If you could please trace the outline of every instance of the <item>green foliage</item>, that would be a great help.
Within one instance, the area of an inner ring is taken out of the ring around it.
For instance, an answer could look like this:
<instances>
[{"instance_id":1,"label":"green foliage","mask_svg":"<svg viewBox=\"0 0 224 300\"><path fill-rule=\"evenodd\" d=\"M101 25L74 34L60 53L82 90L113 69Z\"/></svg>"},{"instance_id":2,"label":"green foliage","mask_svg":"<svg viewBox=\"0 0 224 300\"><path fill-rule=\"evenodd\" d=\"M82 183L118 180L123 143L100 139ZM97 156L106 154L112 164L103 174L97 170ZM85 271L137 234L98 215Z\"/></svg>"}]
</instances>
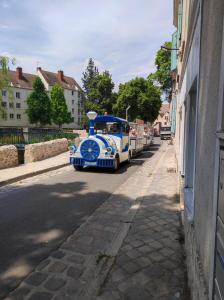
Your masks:
<instances>
[{"instance_id":1,"label":"green foliage","mask_svg":"<svg viewBox=\"0 0 224 300\"><path fill-rule=\"evenodd\" d=\"M161 49L157 51L155 62L156 67L156 71L155 73L151 73L148 78L159 84L162 91L166 93L170 93L172 84L170 72L171 72L171 51L168 51L164 49ZM166 42L165 41L164 46L169 48L173 47L171 42Z\"/></svg>"},{"instance_id":2,"label":"green foliage","mask_svg":"<svg viewBox=\"0 0 224 300\"><path fill-rule=\"evenodd\" d=\"M83 88L86 94L88 95L90 93L91 89L94 85L94 80L97 76L99 73L97 67L96 67L92 58L90 58L86 69L84 73L83 71L83 76L82 80L83 84Z\"/></svg>"},{"instance_id":3,"label":"green foliage","mask_svg":"<svg viewBox=\"0 0 224 300\"><path fill-rule=\"evenodd\" d=\"M116 104L114 104L113 109L114 113L124 118L125 118L126 109L129 105L131 106L128 112L128 114L131 120L138 118L151 122L155 120L158 114L160 107L161 107L160 92L159 88L155 86L151 80L147 80L143 78L137 77L124 84L120 84Z\"/></svg>"},{"instance_id":4,"label":"green foliage","mask_svg":"<svg viewBox=\"0 0 224 300\"><path fill-rule=\"evenodd\" d=\"M88 92L87 97L86 103L85 105L86 111L93 110L102 115L105 111L106 112L110 114L112 113L112 107L116 100L116 94L113 93L114 85L110 74L108 71L104 71L102 74L98 74L92 81L91 87Z\"/></svg>"},{"instance_id":5,"label":"green foliage","mask_svg":"<svg viewBox=\"0 0 224 300\"><path fill-rule=\"evenodd\" d=\"M41 80L38 76L33 82L33 90L27 99L27 105L28 107L26 111L30 122L32 124L36 124L40 123L40 125L44 125L51 124L51 103L49 97Z\"/></svg>"},{"instance_id":6,"label":"green foliage","mask_svg":"<svg viewBox=\"0 0 224 300\"><path fill-rule=\"evenodd\" d=\"M14 97L12 89L10 86L10 81L8 72L10 63L11 64L13 65L15 64L15 60L14 58L12 59L9 58L4 56L0 56L0 118L6 119L6 112L4 107L2 107L2 91L5 90L6 90L8 94L8 98L11 103L14 99Z\"/></svg>"},{"instance_id":7,"label":"green foliage","mask_svg":"<svg viewBox=\"0 0 224 300\"><path fill-rule=\"evenodd\" d=\"M64 124L68 124L72 122L73 120L71 116L71 114L68 110L64 95L64 91L62 87L56 84L52 89L51 92L51 105L52 119L53 123L54 123L60 126Z\"/></svg>"}]
</instances>

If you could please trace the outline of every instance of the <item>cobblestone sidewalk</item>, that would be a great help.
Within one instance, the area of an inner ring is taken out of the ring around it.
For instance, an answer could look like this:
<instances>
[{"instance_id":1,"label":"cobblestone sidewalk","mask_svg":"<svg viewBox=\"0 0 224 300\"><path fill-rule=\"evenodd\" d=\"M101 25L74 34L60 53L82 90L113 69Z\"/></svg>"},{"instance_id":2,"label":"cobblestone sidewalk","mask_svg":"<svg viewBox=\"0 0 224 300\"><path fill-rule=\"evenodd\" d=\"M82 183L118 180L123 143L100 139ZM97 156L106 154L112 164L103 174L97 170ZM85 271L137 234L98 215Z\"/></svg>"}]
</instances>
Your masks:
<instances>
[{"instance_id":1,"label":"cobblestone sidewalk","mask_svg":"<svg viewBox=\"0 0 224 300\"><path fill-rule=\"evenodd\" d=\"M188 299L186 284L186 277L181 239L180 210L177 194L177 175L174 168L175 164L174 151L172 147L168 146L164 159L161 161L152 175L153 179L147 193L144 197L137 214L134 219L127 235L118 254L111 271L108 276L97 300L167 300Z\"/></svg>"}]
</instances>

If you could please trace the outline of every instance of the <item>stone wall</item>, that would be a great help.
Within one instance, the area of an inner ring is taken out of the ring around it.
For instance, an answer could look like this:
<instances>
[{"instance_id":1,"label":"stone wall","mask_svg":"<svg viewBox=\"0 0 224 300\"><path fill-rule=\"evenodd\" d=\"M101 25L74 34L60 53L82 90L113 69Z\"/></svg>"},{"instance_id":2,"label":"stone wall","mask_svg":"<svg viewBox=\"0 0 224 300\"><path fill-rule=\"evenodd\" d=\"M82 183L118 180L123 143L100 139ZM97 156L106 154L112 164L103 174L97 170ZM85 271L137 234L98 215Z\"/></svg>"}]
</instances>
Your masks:
<instances>
[{"instance_id":1,"label":"stone wall","mask_svg":"<svg viewBox=\"0 0 224 300\"><path fill-rule=\"evenodd\" d=\"M9 145L5 146L1 146L0 149L0 169L2 169L17 166L18 164L18 153L17 148L13 145Z\"/></svg>"},{"instance_id":2,"label":"stone wall","mask_svg":"<svg viewBox=\"0 0 224 300\"><path fill-rule=\"evenodd\" d=\"M63 138L64 139L59 139L46 142L39 143L25 146L25 163L29 163L31 162L38 161L54 156L67 151L68 149L68 143L67 139Z\"/></svg>"}]
</instances>

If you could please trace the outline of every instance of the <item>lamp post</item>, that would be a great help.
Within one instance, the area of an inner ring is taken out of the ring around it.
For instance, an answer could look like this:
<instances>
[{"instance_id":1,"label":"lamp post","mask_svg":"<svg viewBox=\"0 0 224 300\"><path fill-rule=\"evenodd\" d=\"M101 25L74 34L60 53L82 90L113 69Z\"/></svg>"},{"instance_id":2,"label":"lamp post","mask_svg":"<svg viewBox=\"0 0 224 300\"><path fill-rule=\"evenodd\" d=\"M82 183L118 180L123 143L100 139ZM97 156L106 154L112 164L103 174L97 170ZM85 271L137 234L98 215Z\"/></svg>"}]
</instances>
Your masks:
<instances>
[{"instance_id":1,"label":"lamp post","mask_svg":"<svg viewBox=\"0 0 224 300\"><path fill-rule=\"evenodd\" d=\"M97 116L97 113L93 111L89 111L87 114L87 116L89 119L90 120L89 125L89 135L94 135L94 121Z\"/></svg>"},{"instance_id":2,"label":"lamp post","mask_svg":"<svg viewBox=\"0 0 224 300\"><path fill-rule=\"evenodd\" d=\"M128 110L132 107L129 105L126 109L126 120L128 120Z\"/></svg>"}]
</instances>

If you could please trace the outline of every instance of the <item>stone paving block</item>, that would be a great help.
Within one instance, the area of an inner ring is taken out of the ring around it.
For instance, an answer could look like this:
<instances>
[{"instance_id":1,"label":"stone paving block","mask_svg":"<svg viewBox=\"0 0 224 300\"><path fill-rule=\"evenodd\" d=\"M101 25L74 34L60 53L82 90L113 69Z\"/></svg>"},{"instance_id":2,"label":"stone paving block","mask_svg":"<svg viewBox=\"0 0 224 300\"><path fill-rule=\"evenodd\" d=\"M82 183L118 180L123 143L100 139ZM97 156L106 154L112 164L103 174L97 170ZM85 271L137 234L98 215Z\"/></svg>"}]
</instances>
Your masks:
<instances>
[{"instance_id":1,"label":"stone paving block","mask_svg":"<svg viewBox=\"0 0 224 300\"><path fill-rule=\"evenodd\" d=\"M131 240L130 243L134 248L140 247L140 246L144 244L144 242L136 239L135 240Z\"/></svg>"},{"instance_id":2,"label":"stone paving block","mask_svg":"<svg viewBox=\"0 0 224 300\"><path fill-rule=\"evenodd\" d=\"M146 290L144 290L138 286L133 286L135 287L131 287L126 293L126 299L129 300L150 300L152 299L150 293Z\"/></svg>"},{"instance_id":3,"label":"stone paving block","mask_svg":"<svg viewBox=\"0 0 224 300\"><path fill-rule=\"evenodd\" d=\"M48 268L48 272L55 273L62 273L67 267L68 266L63 263L59 261L56 262L53 262Z\"/></svg>"},{"instance_id":4,"label":"stone paving block","mask_svg":"<svg viewBox=\"0 0 224 300\"><path fill-rule=\"evenodd\" d=\"M29 293L30 292L30 288L26 287L19 287L19 288L15 290L15 291L10 294L10 299L13 300L24 300Z\"/></svg>"},{"instance_id":5,"label":"stone paving block","mask_svg":"<svg viewBox=\"0 0 224 300\"><path fill-rule=\"evenodd\" d=\"M144 253L148 253L154 251L154 248L151 247L151 245L146 244L148 245L144 245L138 248L138 249L140 252L146 254Z\"/></svg>"},{"instance_id":6,"label":"stone paving block","mask_svg":"<svg viewBox=\"0 0 224 300\"><path fill-rule=\"evenodd\" d=\"M27 299L30 300L51 300L53 298L53 294L52 294L45 292L35 292Z\"/></svg>"},{"instance_id":7,"label":"stone paving block","mask_svg":"<svg viewBox=\"0 0 224 300\"><path fill-rule=\"evenodd\" d=\"M38 286L44 281L47 279L48 275L44 273L38 272L34 272L36 273L33 273L27 278L25 280L26 283L34 286Z\"/></svg>"},{"instance_id":8,"label":"stone paving block","mask_svg":"<svg viewBox=\"0 0 224 300\"><path fill-rule=\"evenodd\" d=\"M146 276L146 274L142 271L140 271L136 273L131 277L131 279L134 285L139 286L137 285L142 285L140 286L144 285L150 280L148 276Z\"/></svg>"},{"instance_id":9,"label":"stone paving block","mask_svg":"<svg viewBox=\"0 0 224 300\"><path fill-rule=\"evenodd\" d=\"M132 274L138 271L141 267L134 262L132 261L130 261L126 263L122 266L123 268L127 273Z\"/></svg>"},{"instance_id":10,"label":"stone paving block","mask_svg":"<svg viewBox=\"0 0 224 300\"><path fill-rule=\"evenodd\" d=\"M77 264L83 264L85 261L85 257L83 255L79 254L75 253L77 254L73 254L65 258L67 258L67 261Z\"/></svg>"},{"instance_id":11,"label":"stone paving block","mask_svg":"<svg viewBox=\"0 0 224 300\"><path fill-rule=\"evenodd\" d=\"M126 274L125 273L121 268L117 268L113 270L112 275L112 281L114 282L118 282L122 281L125 277Z\"/></svg>"},{"instance_id":12,"label":"stone paving block","mask_svg":"<svg viewBox=\"0 0 224 300\"><path fill-rule=\"evenodd\" d=\"M144 268L152 264L152 261L150 259L150 255L149 253L148 257L144 255L144 256L139 257L137 260L138 265L139 265L143 268Z\"/></svg>"},{"instance_id":13,"label":"stone paving block","mask_svg":"<svg viewBox=\"0 0 224 300\"><path fill-rule=\"evenodd\" d=\"M67 274L69 277L76 278L78 279L80 276L82 272L83 271L79 269L71 266L67 271Z\"/></svg>"},{"instance_id":14,"label":"stone paving block","mask_svg":"<svg viewBox=\"0 0 224 300\"><path fill-rule=\"evenodd\" d=\"M125 293L123 292L127 292L126 291L131 289L133 285L131 280L130 279L125 281L124 281L118 284L118 289L119 291Z\"/></svg>"},{"instance_id":15,"label":"stone paving block","mask_svg":"<svg viewBox=\"0 0 224 300\"><path fill-rule=\"evenodd\" d=\"M132 259L134 259L140 256L141 254L142 253L134 249L132 250L130 250L126 252L127 256L131 258Z\"/></svg>"},{"instance_id":16,"label":"stone paving block","mask_svg":"<svg viewBox=\"0 0 224 300\"><path fill-rule=\"evenodd\" d=\"M52 291L56 291L63 287L65 285L66 281L64 279L55 277L52 277L48 279L44 285L47 290Z\"/></svg>"},{"instance_id":17,"label":"stone paving block","mask_svg":"<svg viewBox=\"0 0 224 300\"><path fill-rule=\"evenodd\" d=\"M174 253L174 251L168 248L164 248L159 251L163 256L164 256L168 258L168 257Z\"/></svg>"}]
</instances>

